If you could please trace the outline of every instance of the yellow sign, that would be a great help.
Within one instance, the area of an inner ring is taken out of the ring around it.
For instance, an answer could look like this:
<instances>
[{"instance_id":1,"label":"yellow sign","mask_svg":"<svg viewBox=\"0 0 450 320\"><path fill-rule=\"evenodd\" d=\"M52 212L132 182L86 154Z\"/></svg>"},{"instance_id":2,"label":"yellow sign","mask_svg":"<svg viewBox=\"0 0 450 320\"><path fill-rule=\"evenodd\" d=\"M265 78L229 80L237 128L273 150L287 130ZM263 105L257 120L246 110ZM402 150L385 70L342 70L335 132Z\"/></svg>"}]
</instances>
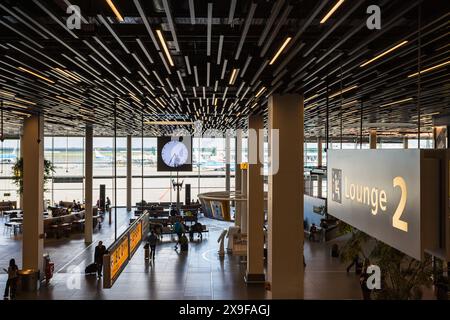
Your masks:
<instances>
[{"instance_id":1,"label":"yellow sign","mask_svg":"<svg viewBox=\"0 0 450 320\"><path fill-rule=\"evenodd\" d=\"M128 248L128 239L127 237L123 237L120 243L111 253L111 279L114 279L117 274L120 270L126 261L127 262L128 257L129 253Z\"/></svg>"},{"instance_id":2,"label":"yellow sign","mask_svg":"<svg viewBox=\"0 0 450 320\"><path fill-rule=\"evenodd\" d=\"M142 239L142 221L140 221L136 226L130 233L130 253L133 253L136 248L139 244Z\"/></svg>"},{"instance_id":3,"label":"yellow sign","mask_svg":"<svg viewBox=\"0 0 450 320\"><path fill-rule=\"evenodd\" d=\"M241 163L240 165L240 169L243 170L248 170L248 163Z\"/></svg>"}]
</instances>

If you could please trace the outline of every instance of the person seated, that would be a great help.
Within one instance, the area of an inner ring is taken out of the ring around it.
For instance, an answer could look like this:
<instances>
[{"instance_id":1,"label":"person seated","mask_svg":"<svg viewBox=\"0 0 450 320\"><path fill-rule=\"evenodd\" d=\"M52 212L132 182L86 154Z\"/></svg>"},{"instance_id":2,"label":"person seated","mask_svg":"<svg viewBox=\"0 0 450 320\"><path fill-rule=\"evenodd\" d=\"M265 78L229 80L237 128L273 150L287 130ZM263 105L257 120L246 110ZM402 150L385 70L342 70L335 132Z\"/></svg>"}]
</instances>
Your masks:
<instances>
[{"instance_id":1,"label":"person seated","mask_svg":"<svg viewBox=\"0 0 450 320\"><path fill-rule=\"evenodd\" d=\"M312 223L312 224L309 231L310 232L309 239L310 241L314 241L315 239L315 235L317 232L317 228L315 224L316 223Z\"/></svg>"},{"instance_id":2,"label":"person seated","mask_svg":"<svg viewBox=\"0 0 450 320\"><path fill-rule=\"evenodd\" d=\"M176 216L178 215L178 211L177 211L176 207L172 207L170 211L170 216Z\"/></svg>"}]
</instances>

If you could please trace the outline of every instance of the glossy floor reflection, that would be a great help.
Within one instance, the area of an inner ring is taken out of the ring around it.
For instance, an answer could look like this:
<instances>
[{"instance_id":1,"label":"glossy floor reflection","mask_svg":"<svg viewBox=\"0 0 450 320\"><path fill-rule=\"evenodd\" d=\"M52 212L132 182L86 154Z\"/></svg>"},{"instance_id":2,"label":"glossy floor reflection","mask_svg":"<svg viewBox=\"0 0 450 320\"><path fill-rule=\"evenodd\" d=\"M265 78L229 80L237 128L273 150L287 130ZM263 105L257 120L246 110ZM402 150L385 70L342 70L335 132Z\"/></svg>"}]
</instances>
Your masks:
<instances>
[{"instance_id":1,"label":"glossy floor reflection","mask_svg":"<svg viewBox=\"0 0 450 320\"><path fill-rule=\"evenodd\" d=\"M96 276L84 276L85 266L92 262L94 247L99 240L103 240L108 246L114 239L114 224L109 225L107 217L101 230L96 231L94 245L86 246L81 235L74 235L71 239L46 240L45 251L49 252L55 263L56 274L48 286L44 286L36 293L23 293L18 295L18 299L164 299L265 299L267 295L263 285L246 285L244 281L245 264L240 263L238 257L227 255L221 260L217 254L218 246L217 239L223 229L228 227L230 223L204 218L200 221L208 226L209 235L205 235L203 241L190 242L187 254L174 250L174 244L168 235L157 248L156 259L154 263L145 262L143 246L140 247L117 281L111 289L102 289L102 281L97 280ZM305 270L305 299L361 299L358 277L351 273L347 274L344 266L335 258L331 258L329 249L332 244L312 243L305 239L305 258L307 266ZM16 257L20 268L21 262L21 238L3 234L0 241L0 263L5 267L10 257ZM118 213L119 231L125 228L132 214L119 209ZM3 290L7 275L3 273L0 276L0 290Z\"/></svg>"}]
</instances>

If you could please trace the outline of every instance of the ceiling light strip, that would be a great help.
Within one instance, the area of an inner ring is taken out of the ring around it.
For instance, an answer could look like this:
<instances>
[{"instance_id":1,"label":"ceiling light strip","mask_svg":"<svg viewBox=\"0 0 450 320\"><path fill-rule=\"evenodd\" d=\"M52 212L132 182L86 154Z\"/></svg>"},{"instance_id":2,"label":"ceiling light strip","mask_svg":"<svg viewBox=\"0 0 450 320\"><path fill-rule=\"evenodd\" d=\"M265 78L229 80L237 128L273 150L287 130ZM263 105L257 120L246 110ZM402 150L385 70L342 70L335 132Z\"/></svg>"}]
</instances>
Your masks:
<instances>
[{"instance_id":1,"label":"ceiling light strip","mask_svg":"<svg viewBox=\"0 0 450 320\"><path fill-rule=\"evenodd\" d=\"M118 9L117 9L112 0L106 0L107 4L108 4L118 20L121 22L125 21L124 20Z\"/></svg>"},{"instance_id":2,"label":"ceiling light strip","mask_svg":"<svg viewBox=\"0 0 450 320\"><path fill-rule=\"evenodd\" d=\"M288 44L291 40L293 38L289 37L284 41L284 42L272 59L269 64L270 65L272 65L283 51L284 49Z\"/></svg>"},{"instance_id":3,"label":"ceiling light strip","mask_svg":"<svg viewBox=\"0 0 450 320\"><path fill-rule=\"evenodd\" d=\"M363 67L377 60L395 50L399 48L409 42L405 40L391 48L385 51L371 59L360 65L360 67Z\"/></svg>"},{"instance_id":4,"label":"ceiling light strip","mask_svg":"<svg viewBox=\"0 0 450 320\"><path fill-rule=\"evenodd\" d=\"M445 62L444 62L440 64L436 65L432 67L427 68L418 72L408 75L408 78L411 78L417 76L417 75L426 73L436 69L441 68L445 66L450 64L450 60Z\"/></svg>"},{"instance_id":5,"label":"ceiling light strip","mask_svg":"<svg viewBox=\"0 0 450 320\"><path fill-rule=\"evenodd\" d=\"M339 0L331 9L322 19L320 22L322 24L324 24L331 16L342 4L345 1L343 0Z\"/></svg>"}]
</instances>

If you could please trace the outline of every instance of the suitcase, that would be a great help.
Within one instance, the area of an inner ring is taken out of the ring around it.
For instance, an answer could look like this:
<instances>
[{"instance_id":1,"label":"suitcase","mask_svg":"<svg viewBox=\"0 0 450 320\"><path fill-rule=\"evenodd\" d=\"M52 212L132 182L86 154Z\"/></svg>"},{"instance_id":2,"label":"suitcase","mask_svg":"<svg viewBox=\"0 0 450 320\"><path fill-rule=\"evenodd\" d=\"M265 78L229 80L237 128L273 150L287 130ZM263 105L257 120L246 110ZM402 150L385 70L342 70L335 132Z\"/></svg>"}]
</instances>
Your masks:
<instances>
[{"instance_id":1,"label":"suitcase","mask_svg":"<svg viewBox=\"0 0 450 320\"><path fill-rule=\"evenodd\" d=\"M85 268L85 273L87 274L91 274L99 272L98 271L98 267L96 263L93 263L89 265Z\"/></svg>"}]
</instances>

